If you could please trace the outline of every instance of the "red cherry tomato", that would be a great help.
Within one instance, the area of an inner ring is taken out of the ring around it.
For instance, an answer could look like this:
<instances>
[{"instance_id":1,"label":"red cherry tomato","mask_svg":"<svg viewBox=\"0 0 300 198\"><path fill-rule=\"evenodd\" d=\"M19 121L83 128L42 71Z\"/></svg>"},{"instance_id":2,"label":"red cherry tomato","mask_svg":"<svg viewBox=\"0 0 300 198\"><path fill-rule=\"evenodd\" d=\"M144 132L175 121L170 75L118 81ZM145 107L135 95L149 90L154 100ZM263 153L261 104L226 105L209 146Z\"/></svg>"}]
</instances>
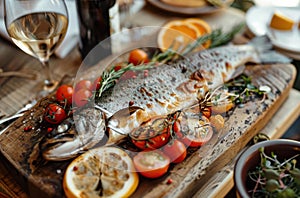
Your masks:
<instances>
[{"instance_id":1,"label":"red cherry tomato","mask_svg":"<svg viewBox=\"0 0 300 198\"><path fill-rule=\"evenodd\" d=\"M63 120L67 118L66 112L65 111L62 107L57 104L53 103L51 103L46 107L44 115L44 120L51 124L58 124L62 122Z\"/></svg>"},{"instance_id":2,"label":"red cherry tomato","mask_svg":"<svg viewBox=\"0 0 300 198\"><path fill-rule=\"evenodd\" d=\"M213 134L213 130L211 126L209 125L209 121L204 115L200 120L195 118L184 119L179 122L175 122L173 126L173 129L175 133L179 140L185 144L186 146L193 147L199 147L203 145L209 141L212 138ZM188 131L182 131L183 128Z\"/></svg>"},{"instance_id":3,"label":"red cherry tomato","mask_svg":"<svg viewBox=\"0 0 300 198\"><path fill-rule=\"evenodd\" d=\"M169 167L170 161L169 157L167 156L162 152L158 150L155 150L151 151L146 151L140 152L135 156L133 158L133 162L136 169L142 176L149 178L157 178L162 176L167 172Z\"/></svg>"},{"instance_id":4,"label":"red cherry tomato","mask_svg":"<svg viewBox=\"0 0 300 198\"><path fill-rule=\"evenodd\" d=\"M93 83L92 88L91 90L94 91L96 91L100 89L101 85L102 77L99 77L95 79Z\"/></svg>"},{"instance_id":5,"label":"red cherry tomato","mask_svg":"<svg viewBox=\"0 0 300 198\"><path fill-rule=\"evenodd\" d=\"M72 86L68 85L62 85L57 89L56 94L56 98L58 102L59 100L59 103L64 104L66 101L68 105L71 105L72 103L72 98L74 91Z\"/></svg>"},{"instance_id":6,"label":"red cherry tomato","mask_svg":"<svg viewBox=\"0 0 300 198\"><path fill-rule=\"evenodd\" d=\"M169 128L170 126L165 122L166 118L164 117L155 117L134 130L129 135L133 144L139 148L143 150L152 150L160 148L168 142L170 137L170 132Z\"/></svg>"},{"instance_id":7,"label":"red cherry tomato","mask_svg":"<svg viewBox=\"0 0 300 198\"><path fill-rule=\"evenodd\" d=\"M75 87L75 91L77 91L81 89L85 89L92 90L92 85L93 85L91 81L89 80L83 80L79 81L78 83L76 83Z\"/></svg>"},{"instance_id":8,"label":"red cherry tomato","mask_svg":"<svg viewBox=\"0 0 300 198\"><path fill-rule=\"evenodd\" d=\"M92 92L88 89L80 89L74 93L74 102L77 107L81 107L87 104L89 100L92 95Z\"/></svg>"},{"instance_id":9,"label":"red cherry tomato","mask_svg":"<svg viewBox=\"0 0 300 198\"><path fill-rule=\"evenodd\" d=\"M128 61L133 64L136 65L138 65L144 63L148 63L149 61L149 59L147 53L143 50L139 49L135 49L130 52Z\"/></svg>"},{"instance_id":10,"label":"red cherry tomato","mask_svg":"<svg viewBox=\"0 0 300 198\"><path fill-rule=\"evenodd\" d=\"M122 70L122 65L116 65L114 68L114 69L116 72L120 70L121 68Z\"/></svg>"},{"instance_id":11,"label":"red cherry tomato","mask_svg":"<svg viewBox=\"0 0 300 198\"><path fill-rule=\"evenodd\" d=\"M179 163L183 161L186 158L187 152L185 144L176 139L174 139L174 140L167 144L163 147L163 151L166 155L170 157L171 161L171 162L175 163Z\"/></svg>"},{"instance_id":12,"label":"red cherry tomato","mask_svg":"<svg viewBox=\"0 0 300 198\"><path fill-rule=\"evenodd\" d=\"M135 71L130 70L128 71L127 71L121 76L119 80L121 81L133 78L135 78L137 74Z\"/></svg>"}]
</instances>

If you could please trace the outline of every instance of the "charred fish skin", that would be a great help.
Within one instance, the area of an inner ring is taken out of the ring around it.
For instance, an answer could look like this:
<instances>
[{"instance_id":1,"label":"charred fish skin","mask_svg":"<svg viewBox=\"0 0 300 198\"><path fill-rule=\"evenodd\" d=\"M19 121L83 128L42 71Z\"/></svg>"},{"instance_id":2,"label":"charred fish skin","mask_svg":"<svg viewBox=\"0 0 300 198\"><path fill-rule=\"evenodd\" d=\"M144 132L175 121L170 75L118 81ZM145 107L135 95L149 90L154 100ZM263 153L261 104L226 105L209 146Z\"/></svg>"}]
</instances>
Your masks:
<instances>
[{"instance_id":1,"label":"charred fish skin","mask_svg":"<svg viewBox=\"0 0 300 198\"><path fill-rule=\"evenodd\" d=\"M224 82L231 80L234 72L237 68L245 64L250 61L255 62L259 62L259 58L257 53L254 47L250 45L244 45L242 46L227 46L215 48L203 51L197 53L193 53L184 60L179 62L179 64L189 64L186 71L187 75L190 75L199 69L201 74L202 72L203 77L211 83L220 79Z\"/></svg>"},{"instance_id":2,"label":"charred fish skin","mask_svg":"<svg viewBox=\"0 0 300 198\"><path fill-rule=\"evenodd\" d=\"M105 116L103 112L97 109L93 108L85 108L75 113L73 117L69 118L64 121L54 129L51 133L46 135L39 143L39 148L42 154L43 158L49 161L62 161L70 159L87 150L93 147L101 141L105 137L106 125Z\"/></svg>"},{"instance_id":3,"label":"charred fish skin","mask_svg":"<svg viewBox=\"0 0 300 198\"><path fill-rule=\"evenodd\" d=\"M207 91L221 85L232 78L235 71L240 67L250 60L258 58L252 46L246 46L230 46L215 48L199 52L186 57L184 59L168 65L164 64L149 70L149 74L146 78L141 72L135 79L129 79L116 84L114 88L105 94L96 102L102 107L112 112L115 112L122 108L126 107L131 100L136 106L140 106L145 109L149 115L159 115L168 114L192 104L197 101L197 97L199 92L205 93ZM200 74L198 79L192 77L195 72Z\"/></svg>"}]
</instances>

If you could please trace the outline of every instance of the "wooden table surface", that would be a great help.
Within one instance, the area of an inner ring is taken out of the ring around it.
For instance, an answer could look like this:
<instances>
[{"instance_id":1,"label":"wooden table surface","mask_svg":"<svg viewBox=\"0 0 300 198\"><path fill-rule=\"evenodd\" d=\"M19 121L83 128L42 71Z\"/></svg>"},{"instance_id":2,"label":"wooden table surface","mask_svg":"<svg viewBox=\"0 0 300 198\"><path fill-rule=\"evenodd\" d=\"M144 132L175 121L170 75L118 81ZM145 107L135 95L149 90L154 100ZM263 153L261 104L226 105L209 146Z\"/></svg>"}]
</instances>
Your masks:
<instances>
[{"instance_id":1,"label":"wooden table surface","mask_svg":"<svg viewBox=\"0 0 300 198\"><path fill-rule=\"evenodd\" d=\"M4 72L15 71L38 75L36 80L21 77L0 77L0 117L11 115L35 97L35 93L41 88L39 85L42 79L39 75L41 67L39 62L30 56L24 53L9 42L0 38L0 67ZM287 100L275 115L269 123L263 130L272 138L279 138L300 114L300 94L297 90L292 90ZM194 197L217 197L224 196L233 186L232 171L234 160L226 166L203 186L198 188L199 190ZM50 61L51 66L56 78L60 79L66 75L71 78L75 76L78 69L81 63L81 59L78 50L74 49L65 59L59 59L53 56ZM146 25L161 25L172 18L185 17L159 11L151 6L147 5L133 18L132 23L139 26ZM230 8L211 15L200 16L209 22L213 28L221 27L226 30L235 24L244 20L244 14L240 11ZM1 162L0 165L0 193L1 188L12 197L28 197L7 171Z\"/></svg>"}]
</instances>

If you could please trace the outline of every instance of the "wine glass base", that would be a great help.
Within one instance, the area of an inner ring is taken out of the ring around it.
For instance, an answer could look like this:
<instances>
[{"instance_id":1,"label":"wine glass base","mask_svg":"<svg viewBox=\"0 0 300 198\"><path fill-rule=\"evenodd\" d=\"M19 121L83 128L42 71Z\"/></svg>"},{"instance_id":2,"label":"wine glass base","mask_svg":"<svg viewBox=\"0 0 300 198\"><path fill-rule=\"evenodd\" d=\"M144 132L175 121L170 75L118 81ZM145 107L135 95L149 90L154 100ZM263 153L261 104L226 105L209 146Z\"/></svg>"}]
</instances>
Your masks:
<instances>
[{"instance_id":1,"label":"wine glass base","mask_svg":"<svg viewBox=\"0 0 300 198\"><path fill-rule=\"evenodd\" d=\"M52 92L58 87L59 83L58 81L55 81L51 83L44 84L42 90L39 92L37 97L40 98L46 97L47 96Z\"/></svg>"},{"instance_id":2,"label":"wine glass base","mask_svg":"<svg viewBox=\"0 0 300 198\"><path fill-rule=\"evenodd\" d=\"M60 82L56 81L50 82L46 81L44 86L43 89L45 91L49 93L50 92L54 91L57 87L59 83Z\"/></svg>"}]
</instances>

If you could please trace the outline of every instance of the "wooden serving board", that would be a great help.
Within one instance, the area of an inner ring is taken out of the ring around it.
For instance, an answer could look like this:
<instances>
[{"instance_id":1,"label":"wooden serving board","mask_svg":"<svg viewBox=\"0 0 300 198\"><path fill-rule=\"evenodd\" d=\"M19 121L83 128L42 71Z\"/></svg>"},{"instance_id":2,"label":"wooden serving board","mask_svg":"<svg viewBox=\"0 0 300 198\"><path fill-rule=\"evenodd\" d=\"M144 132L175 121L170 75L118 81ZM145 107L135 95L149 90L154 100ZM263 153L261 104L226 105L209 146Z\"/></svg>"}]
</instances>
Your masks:
<instances>
[{"instance_id":1,"label":"wooden serving board","mask_svg":"<svg viewBox=\"0 0 300 198\"><path fill-rule=\"evenodd\" d=\"M238 152L244 148L251 138L263 128L288 96L296 76L296 71L293 65L260 65L247 67L245 73L253 78L253 83L257 85L266 85L271 87L272 91L264 101L255 101L246 103L243 107L237 108L226 118L225 126L222 130L215 134L211 141L199 149L193 150L189 150L188 158L183 162L179 164L171 166L168 174L161 178L157 179L150 179L140 178L140 183L138 188L132 197L178 197L189 196L195 193L213 175L236 156ZM27 191L30 196L35 197L41 196L46 197L63 197L64 193L62 187L63 173L70 161L60 162L46 162L40 158L36 158L38 155L36 146L39 140L44 134L38 128L38 123L36 119L43 115L43 107L51 100L51 96L39 102L32 110L28 112L14 123L10 128L0 135L0 149L3 159L8 167L12 172L16 179ZM34 129L24 133L24 127L31 125ZM170 178L174 181L170 184L166 183Z\"/></svg>"}]
</instances>

